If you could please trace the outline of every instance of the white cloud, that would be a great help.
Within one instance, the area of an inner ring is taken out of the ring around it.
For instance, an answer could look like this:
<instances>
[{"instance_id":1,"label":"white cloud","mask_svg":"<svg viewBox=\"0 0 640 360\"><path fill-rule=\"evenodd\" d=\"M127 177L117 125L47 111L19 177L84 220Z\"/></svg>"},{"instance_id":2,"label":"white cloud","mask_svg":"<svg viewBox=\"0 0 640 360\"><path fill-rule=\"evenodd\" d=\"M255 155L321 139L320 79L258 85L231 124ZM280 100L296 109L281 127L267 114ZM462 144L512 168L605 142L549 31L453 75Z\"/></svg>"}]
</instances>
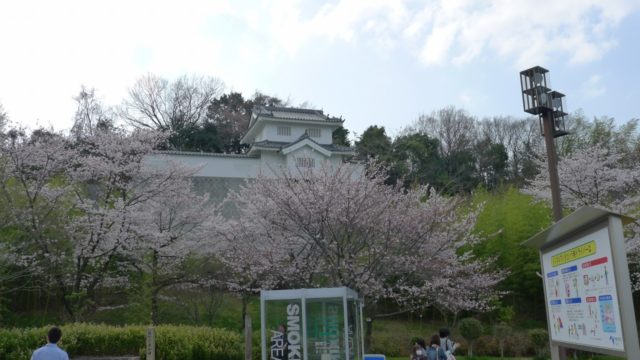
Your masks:
<instances>
[{"instance_id":1,"label":"white cloud","mask_svg":"<svg viewBox=\"0 0 640 360\"><path fill-rule=\"evenodd\" d=\"M304 46L340 41L358 46L369 44L385 49L393 49L400 42L414 48L414 54L427 65L450 64L464 65L481 57L499 56L512 62L517 69L544 62L551 58L564 58L566 63L577 64L597 60L616 44L611 32L621 20L640 8L640 3L634 0L517 0L431 0L419 5L409 0L388 1L380 0L340 0L324 4L316 9L304 8L308 3L295 0L262 1L261 29L265 32L270 51L277 56L281 51L289 57L296 57Z\"/></svg>"},{"instance_id":2,"label":"white cloud","mask_svg":"<svg viewBox=\"0 0 640 360\"><path fill-rule=\"evenodd\" d=\"M589 77L589 79L582 84L582 92L586 98L595 98L604 95L606 92L606 88L602 83L602 77L598 74L594 74Z\"/></svg>"},{"instance_id":3,"label":"white cloud","mask_svg":"<svg viewBox=\"0 0 640 360\"><path fill-rule=\"evenodd\" d=\"M13 119L20 122L51 121L59 128L69 128L74 108L72 97L81 84L96 87L110 105L118 103L137 77L149 71L168 78L188 73L218 75L231 86L242 91L254 91L257 78L277 65L284 57L304 62L305 47L320 46L328 47L337 42L357 47L371 47L383 52L410 50L417 60L429 65L464 65L484 57L500 57L520 68L545 62L549 58L564 57L568 63L581 63L597 60L617 43L611 32L619 22L640 7L638 0L428 0L422 3L409 0L336 0L313 6L311 2L296 0L259 0L243 2L229 0L139 1L116 0L99 2L80 0L26 0L4 3L0 12L0 40L3 54L0 58L0 100Z\"/></svg>"},{"instance_id":4,"label":"white cloud","mask_svg":"<svg viewBox=\"0 0 640 360\"><path fill-rule=\"evenodd\" d=\"M445 33L447 43L436 47L436 57L420 57L428 64L450 61L459 64L467 63L481 56L484 50L489 57L493 53L514 59L515 66L519 68L543 62L550 57L567 56L569 63L582 63L598 59L616 43L609 36L608 31L639 6L636 2L624 0L601 1L591 0L574 0L560 1L548 0L514 1L504 0L470 1L453 1L453 11L448 0L443 0L443 4L434 17L430 31L425 34L423 52L433 48L433 43L440 44ZM448 53L452 54L443 58Z\"/></svg>"}]
</instances>

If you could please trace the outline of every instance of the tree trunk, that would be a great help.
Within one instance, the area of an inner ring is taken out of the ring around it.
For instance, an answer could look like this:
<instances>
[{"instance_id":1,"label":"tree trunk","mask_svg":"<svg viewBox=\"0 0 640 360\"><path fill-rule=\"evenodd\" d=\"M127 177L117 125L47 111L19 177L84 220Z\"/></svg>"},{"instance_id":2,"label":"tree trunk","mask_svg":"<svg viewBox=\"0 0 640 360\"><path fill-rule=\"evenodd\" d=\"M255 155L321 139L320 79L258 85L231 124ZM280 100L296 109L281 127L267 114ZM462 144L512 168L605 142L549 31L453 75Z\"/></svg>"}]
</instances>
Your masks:
<instances>
[{"instance_id":1,"label":"tree trunk","mask_svg":"<svg viewBox=\"0 0 640 360\"><path fill-rule=\"evenodd\" d=\"M242 306L241 317L242 315L241 324L241 329L239 330L244 331L245 329L245 323L247 314L248 300L248 296L243 294L241 297Z\"/></svg>"},{"instance_id":2,"label":"tree trunk","mask_svg":"<svg viewBox=\"0 0 640 360\"><path fill-rule=\"evenodd\" d=\"M63 291L62 290L61 296L61 300L65 310L73 321L76 322L77 320L76 318L77 316L72 305L67 297L67 294Z\"/></svg>"},{"instance_id":3,"label":"tree trunk","mask_svg":"<svg viewBox=\"0 0 640 360\"><path fill-rule=\"evenodd\" d=\"M152 293L151 304L151 322L153 326L157 326L159 321L158 316L158 311L159 309L157 295L155 289Z\"/></svg>"}]
</instances>

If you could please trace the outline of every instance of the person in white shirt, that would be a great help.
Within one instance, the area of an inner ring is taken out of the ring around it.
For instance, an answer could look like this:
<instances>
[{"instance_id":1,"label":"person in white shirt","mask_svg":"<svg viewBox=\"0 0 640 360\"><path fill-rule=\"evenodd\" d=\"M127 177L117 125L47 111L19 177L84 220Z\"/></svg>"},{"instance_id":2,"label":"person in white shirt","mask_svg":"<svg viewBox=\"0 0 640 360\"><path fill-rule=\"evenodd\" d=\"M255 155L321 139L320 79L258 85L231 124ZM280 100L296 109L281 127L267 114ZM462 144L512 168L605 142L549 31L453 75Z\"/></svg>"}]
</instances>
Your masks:
<instances>
[{"instance_id":1,"label":"person in white shirt","mask_svg":"<svg viewBox=\"0 0 640 360\"><path fill-rule=\"evenodd\" d=\"M450 332L448 328L440 328L439 331L439 335L441 339L441 348L448 354L454 354L459 344L455 343L450 337Z\"/></svg>"},{"instance_id":2,"label":"person in white shirt","mask_svg":"<svg viewBox=\"0 0 640 360\"><path fill-rule=\"evenodd\" d=\"M48 331L47 337L48 343L45 345L34 351L31 360L69 360L68 354L57 345L62 336L62 332L60 328L55 326Z\"/></svg>"}]
</instances>

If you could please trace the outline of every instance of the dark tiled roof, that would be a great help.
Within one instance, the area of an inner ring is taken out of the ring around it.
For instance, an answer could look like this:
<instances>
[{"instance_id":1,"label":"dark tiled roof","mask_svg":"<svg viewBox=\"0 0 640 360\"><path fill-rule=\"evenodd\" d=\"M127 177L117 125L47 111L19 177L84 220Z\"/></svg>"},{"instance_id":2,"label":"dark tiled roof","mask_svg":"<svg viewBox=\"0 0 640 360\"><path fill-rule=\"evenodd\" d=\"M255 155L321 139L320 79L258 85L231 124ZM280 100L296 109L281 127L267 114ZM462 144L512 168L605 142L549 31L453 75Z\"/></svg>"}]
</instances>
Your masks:
<instances>
[{"instance_id":1,"label":"dark tiled roof","mask_svg":"<svg viewBox=\"0 0 640 360\"><path fill-rule=\"evenodd\" d=\"M329 151L334 152L353 152L356 150L352 147L348 147L332 144L320 144L315 141L311 138L306 133L296 140L296 141L288 143L289 142L284 142L268 141L268 140L256 142L253 145L253 147L257 147L273 149L280 150L293 145L303 140L308 139L319 146Z\"/></svg>"},{"instance_id":2,"label":"dark tiled roof","mask_svg":"<svg viewBox=\"0 0 640 360\"><path fill-rule=\"evenodd\" d=\"M206 152L199 152L179 151L167 150L165 151L155 151L152 153L157 154L175 155L194 156L219 157L230 158L260 158L256 155L238 154L212 153Z\"/></svg>"},{"instance_id":3,"label":"dark tiled roof","mask_svg":"<svg viewBox=\"0 0 640 360\"><path fill-rule=\"evenodd\" d=\"M330 117L324 114L322 110L308 109L285 107L262 107L258 109L259 115L283 119L316 120L331 122L342 122L342 118Z\"/></svg>"},{"instance_id":4,"label":"dark tiled roof","mask_svg":"<svg viewBox=\"0 0 640 360\"><path fill-rule=\"evenodd\" d=\"M253 113L259 117L276 119L281 120L290 120L313 121L336 123L342 123L344 119L335 117L330 117L324 114L322 110L307 109L288 107L274 107L258 106L253 109ZM251 125L255 122L252 118Z\"/></svg>"}]
</instances>

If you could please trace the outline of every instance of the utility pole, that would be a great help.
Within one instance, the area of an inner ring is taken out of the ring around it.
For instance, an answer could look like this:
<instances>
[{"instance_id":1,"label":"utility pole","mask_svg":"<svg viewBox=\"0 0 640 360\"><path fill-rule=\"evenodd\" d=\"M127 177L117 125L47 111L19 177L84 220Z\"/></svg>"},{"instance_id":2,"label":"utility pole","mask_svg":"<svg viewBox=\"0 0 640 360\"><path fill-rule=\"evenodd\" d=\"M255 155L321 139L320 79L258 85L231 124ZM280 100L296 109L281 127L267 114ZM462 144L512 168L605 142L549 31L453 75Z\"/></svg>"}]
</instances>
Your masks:
<instances>
[{"instance_id":1,"label":"utility pole","mask_svg":"<svg viewBox=\"0 0 640 360\"><path fill-rule=\"evenodd\" d=\"M561 201L560 186L557 165L557 157L554 139L568 134L564 125L564 118L567 114L564 110L564 94L551 90L548 84L548 70L538 66L520 72L520 78L524 111L533 115L539 115L540 128L544 136L547 154L554 222L560 221L563 216ZM566 360L566 348L551 342L551 354L552 360Z\"/></svg>"},{"instance_id":2,"label":"utility pole","mask_svg":"<svg viewBox=\"0 0 640 360\"><path fill-rule=\"evenodd\" d=\"M534 115L538 115L540 124L540 128L544 136L547 154L548 166L553 212L555 222L559 221L563 216L561 203L560 188L557 167L557 157L554 140L557 137L563 136L568 134L564 126L564 118L567 114L564 110L564 94L551 90L548 84L548 70L536 65L535 67L520 72L520 78L524 111Z\"/></svg>"},{"instance_id":3,"label":"utility pole","mask_svg":"<svg viewBox=\"0 0 640 360\"><path fill-rule=\"evenodd\" d=\"M557 156L553 134L553 119L551 111L547 111L541 115L543 117L544 135L547 154L548 165L552 198L552 202L554 221L557 222L562 219L563 215L561 200L559 179L557 167Z\"/></svg>"}]
</instances>

